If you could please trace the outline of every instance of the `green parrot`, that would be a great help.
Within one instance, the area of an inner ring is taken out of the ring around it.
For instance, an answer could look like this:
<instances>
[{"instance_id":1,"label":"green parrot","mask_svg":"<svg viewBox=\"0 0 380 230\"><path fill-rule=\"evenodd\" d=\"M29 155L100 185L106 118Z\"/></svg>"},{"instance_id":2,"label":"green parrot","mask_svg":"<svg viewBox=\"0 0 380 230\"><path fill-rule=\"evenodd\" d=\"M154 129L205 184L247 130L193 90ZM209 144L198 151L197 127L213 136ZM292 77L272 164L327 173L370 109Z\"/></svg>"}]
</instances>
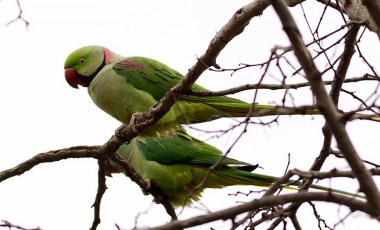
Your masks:
<instances>
[{"instance_id":1,"label":"green parrot","mask_svg":"<svg viewBox=\"0 0 380 230\"><path fill-rule=\"evenodd\" d=\"M183 79L183 75L167 66L155 60L143 57L124 57L112 52L108 49L100 46L87 46L74 51L67 58L64 66L65 70L65 78L69 85L77 89L79 85L88 88L89 95L97 106L124 124L128 125L133 113L138 112L144 112L149 108L157 103L164 95L168 91L180 81ZM176 129L179 124L190 124L208 121L222 117L245 117L250 109L251 104L226 96L218 96L200 97L183 95L180 99L163 118L155 124L143 132L148 133L159 133L164 130ZM255 104L254 110L277 108L275 106L267 105ZM192 89L198 91L204 91L206 89L194 83ZM312 110L307 114L319 114L318 110Z\"/></svg>"},{"instance_id":2,"label":"green parrot","mask_svg":"<svg viewBox=\"0 0 380 230\"><path fill-rule=\"evenodd\" d=\"M189 205L194 201L199 200L203 190L207 188L221 188L226 186L239 185L251 185L263 187L268 187L277 179L276 177L250 172L256 169L258 165L248 163L225 157L219 162L218 166L209 172L210 167L220 160L222 153L220 150L181 131L174 131L158 137L148 137L146 138L139 136L135 138L128 144L122 145L117 151L136 171L144 180L151 181L158 185L163 193L167 196L171 204L175 207ZM107 160L106 165L106 169L107 175L124 172L122 167L111 160ZM359 196L343 191L316 185L312 185L311 187L319 190L335 192L351 196ZM301 182L289 181L292 185L286 187L295 189ZM206 176L208 176L206 181L196 191L195 188L203 181Z\"/></svg>"},{"instance_id":3,"label":"green parrot","mask_svg":"<svg viewBox=\"0 0 380 230\"><path fill-rule=\"evenodd\" d=\"M88 88L89 95L97 106L124 124L128 125L133 114L137 112L144 112L149 108L153 106L174 86L183 79L183 75L162 63L155 60L143 57L124 57L117 54L104 47L98 46L87 46L78 49L71 53L67 58L64 65L66 82L71 86L78 89L78 85ZM182 95L179 100L173 106L168 113L155 124L144 131L144 134L156 134L168 130L173 130L177 128L179 124L190 124L208 121L222 117L246 117L252 106L253 105L237 99L225 96L213 96L203 97ZM254 111L265 110L272 111L266 115L275 115L279 112L273 109L286 108L270 105L254 104ZM299 114L321 114L317 109L305 111L299 111ZM191 88L196 91L205 91L206 89L194 83ZM380 120L379 116L373 116L373 120ZM287 114L286 110L281 113L283 115ZM359 117L365 114L354 114ZM297 110L291 113L297 113Z\"/></svg>"}]
</instances>

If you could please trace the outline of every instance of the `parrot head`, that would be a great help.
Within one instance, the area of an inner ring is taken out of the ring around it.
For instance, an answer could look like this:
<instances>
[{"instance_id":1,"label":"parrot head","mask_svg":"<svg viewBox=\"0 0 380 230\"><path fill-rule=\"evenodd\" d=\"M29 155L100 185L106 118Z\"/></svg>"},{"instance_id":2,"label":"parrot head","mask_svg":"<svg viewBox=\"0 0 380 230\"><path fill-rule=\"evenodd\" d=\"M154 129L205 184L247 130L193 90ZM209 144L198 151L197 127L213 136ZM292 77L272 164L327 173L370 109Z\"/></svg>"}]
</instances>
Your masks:
<instances>
[{"instance_id":1,"label":"parrot head","mask_svg":"<svg viewBox=\"0 0 380 230\"><path fill-rule=\"evenodd\" d=\"M67 58L64 65L65 72L65 76L67 83L72 87L77 89L79 84L84 87L88 87L93 79L101 69L105 66L110 59L111 52L106 48L99 46L87 46L78 49L71 53Z\"/></svg>"}]
</instances>

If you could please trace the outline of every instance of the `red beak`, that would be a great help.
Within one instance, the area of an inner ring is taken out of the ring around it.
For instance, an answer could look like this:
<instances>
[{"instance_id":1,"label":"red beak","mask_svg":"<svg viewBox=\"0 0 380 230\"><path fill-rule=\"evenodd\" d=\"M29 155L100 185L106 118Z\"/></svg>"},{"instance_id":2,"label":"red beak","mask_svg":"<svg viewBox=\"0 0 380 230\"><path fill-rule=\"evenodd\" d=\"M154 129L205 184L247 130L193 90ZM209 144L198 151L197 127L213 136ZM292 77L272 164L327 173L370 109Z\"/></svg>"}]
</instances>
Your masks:
<instances>
[{"instance_id":1,"label":"red beak","mask_svg":"<svg viewBox=\"0 0 380 230\"><path fill-rule=\"evenodd\" d=\"M73 68L68 68L66 69L65 70L65 77L67 82L71 87L76 88L78 89L78 85L80 77L79 76L76 70L72 69Z\"/></svg>"}]
</instances>

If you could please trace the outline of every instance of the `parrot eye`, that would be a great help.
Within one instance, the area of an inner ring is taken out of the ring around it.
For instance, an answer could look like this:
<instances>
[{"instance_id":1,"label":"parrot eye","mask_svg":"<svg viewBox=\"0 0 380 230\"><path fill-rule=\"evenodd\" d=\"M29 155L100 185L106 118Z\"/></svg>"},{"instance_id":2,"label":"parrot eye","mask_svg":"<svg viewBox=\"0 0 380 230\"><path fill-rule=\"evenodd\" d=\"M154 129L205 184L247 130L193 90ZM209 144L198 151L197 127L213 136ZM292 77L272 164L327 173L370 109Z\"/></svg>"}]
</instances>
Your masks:
<instances>
[{"instance_id":1,"label":"parrot eye","mask_svg":"<svg viewBox=\"0 0 380 230\"><path fill-rule=\"evenodd\" d=\"M80 65L81 64L85 62L85 59L84 58L80 58L79 63L80 61Z\"/></svg>"}]
</instances>

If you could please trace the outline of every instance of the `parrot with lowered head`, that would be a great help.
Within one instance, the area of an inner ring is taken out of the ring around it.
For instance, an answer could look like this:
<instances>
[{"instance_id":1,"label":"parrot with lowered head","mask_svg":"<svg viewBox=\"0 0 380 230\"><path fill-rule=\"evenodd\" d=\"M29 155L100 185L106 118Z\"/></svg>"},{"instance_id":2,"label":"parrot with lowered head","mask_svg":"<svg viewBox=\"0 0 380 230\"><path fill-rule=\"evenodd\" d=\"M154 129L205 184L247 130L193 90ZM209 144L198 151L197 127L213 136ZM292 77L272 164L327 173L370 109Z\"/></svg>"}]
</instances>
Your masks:
<instances>
[{"instance_id":1,"label":"parrot with lowered head","mask_svg":"<svg viewBox=\"0 0 380 230\"><path fill-rule=\"evenodd\" d=\"M234 185L251 185L263 187L268 187L278 178L271 176L251 172L259 166L226 157L221 160L222 152L218 149L206 143L196 139L181 131L167 132L167 133L158 137L143 137L139 136L135 138L128 144L123 144L117 151L136 171L144 180L153 182L159 186L162 192L166 195L173 207L186 206L199 199L203 190L207 188L221 188ZM123 172L123 168L119 165L111 160L107 160L107 175ZM330 192L334 192L350 196L361 196L343 191L316 185L312 185L311 188ZM293 181L288 182L293 186L286 186L284 187L294 189L302 183ZM209 168L218 162L217 166L211 170Z\"/></svg>"}]
</instances>

